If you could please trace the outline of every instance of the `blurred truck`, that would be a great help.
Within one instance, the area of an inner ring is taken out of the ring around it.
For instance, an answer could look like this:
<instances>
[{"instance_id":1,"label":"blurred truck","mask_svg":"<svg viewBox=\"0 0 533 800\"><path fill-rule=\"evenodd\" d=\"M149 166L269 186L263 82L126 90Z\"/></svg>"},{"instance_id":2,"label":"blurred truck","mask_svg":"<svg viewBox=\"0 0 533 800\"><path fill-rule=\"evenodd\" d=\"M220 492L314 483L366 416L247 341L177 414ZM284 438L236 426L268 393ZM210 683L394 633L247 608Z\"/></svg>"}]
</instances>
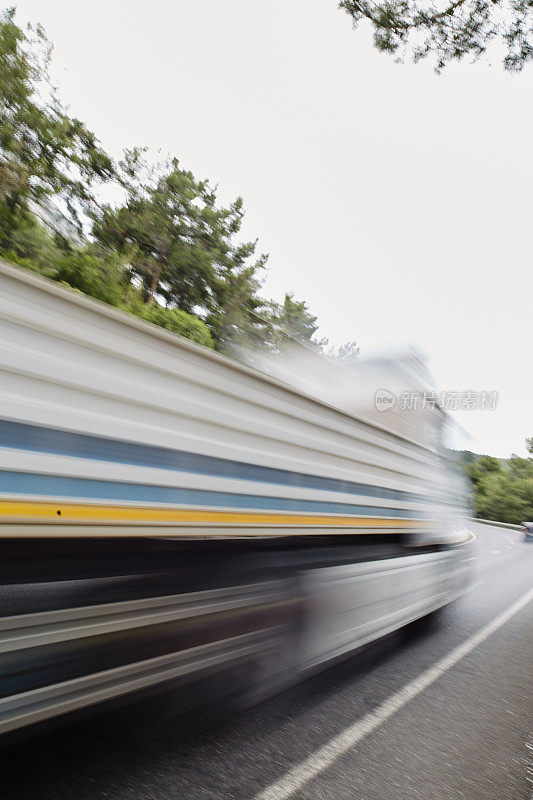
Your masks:
<instances>
[{"instance_id":1,"label":"blurred truck","mask_svg":"<svg viewBox=\"0 0 533 800\"><path fill-rule=\"evenodd\" d=\"M460 595L468 581L468 542L460 487L449 470L442 445L444 416L437 404L410 415L401 411L378 413L369 406L369 381L321 360L315 372L296 380L287 360L260 370L209 350L3 261L0 265L0 571L0 732L8 732L141 692L196 685L224 676L223 685L253 703L326 663L442 607ZM408 373L424 384L423 371L399 366L380 364L397 390Z\"/></svg>"}]
</instances>

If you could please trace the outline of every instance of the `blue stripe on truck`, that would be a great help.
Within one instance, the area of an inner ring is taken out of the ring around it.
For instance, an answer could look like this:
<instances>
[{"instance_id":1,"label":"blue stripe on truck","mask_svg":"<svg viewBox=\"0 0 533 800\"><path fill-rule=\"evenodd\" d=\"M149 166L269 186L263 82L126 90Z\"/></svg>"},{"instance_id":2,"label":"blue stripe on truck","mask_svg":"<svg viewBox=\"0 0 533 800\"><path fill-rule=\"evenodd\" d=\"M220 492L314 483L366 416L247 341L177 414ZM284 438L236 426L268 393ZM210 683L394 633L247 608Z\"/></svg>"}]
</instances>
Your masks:
<instances>
[{"instance_id":1,"label":"blue stripe on truck","mask_svg":"<svg viewBox=\"0 0 533 800\"><path fill-rule=\"evenodd\" d=\"M259 465L184 451L62 430L6 420L0 420L0 446L38 452L178 471L227 478L333 491L384 499L419 502L428 499L423 496L388 488Z\"/></svg>"},{"instance_id":2,"label":"blue stripe on truck","mask_svg":"<svg viewBox=\"0 0 533 800\"><path fill-rule=\"evenodd\" d=\"M401 518L422 518L423 513L411 510L342 503L315 501L269 496L262 496L172 487L68 477L53 475L0 470L0 493L4 495L28 495L40 497L91 499L100 501L133 502L146 505L153 504L200 506L247 509L267 509L271 511L294 511L358 516L362 515Z\"/></svg>"}]
</instances>

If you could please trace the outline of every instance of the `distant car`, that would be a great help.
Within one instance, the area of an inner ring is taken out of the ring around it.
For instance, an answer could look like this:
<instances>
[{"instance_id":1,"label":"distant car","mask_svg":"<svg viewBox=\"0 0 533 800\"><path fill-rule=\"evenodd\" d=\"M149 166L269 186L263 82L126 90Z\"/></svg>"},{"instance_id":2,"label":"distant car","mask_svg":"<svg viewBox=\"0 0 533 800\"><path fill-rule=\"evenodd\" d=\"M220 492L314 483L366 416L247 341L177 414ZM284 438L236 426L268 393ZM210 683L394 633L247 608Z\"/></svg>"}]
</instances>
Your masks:
<instances>
[{"instance_id":1,"label":"distant car","mask_svg":"<svg viewBox=\"0 0 533 800\"><path fill-rule=\"evenodd\" d=\"M525 541L533 541L533 522L524 522L522 523L523 527L525 536Z\"/></svg>"}]
</instances>

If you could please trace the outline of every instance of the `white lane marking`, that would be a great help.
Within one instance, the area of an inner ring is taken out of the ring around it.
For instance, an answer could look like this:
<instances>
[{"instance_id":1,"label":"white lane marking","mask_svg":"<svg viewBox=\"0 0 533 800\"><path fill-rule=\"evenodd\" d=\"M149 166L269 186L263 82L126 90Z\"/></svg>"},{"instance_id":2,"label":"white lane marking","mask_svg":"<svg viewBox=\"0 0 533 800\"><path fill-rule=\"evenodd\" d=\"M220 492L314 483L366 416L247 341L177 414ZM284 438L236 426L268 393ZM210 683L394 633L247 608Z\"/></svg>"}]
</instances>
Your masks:
<instances>
[{"instance_id":1,"label":"white lane marking","mask_svg":"<svg viewBox=\"0 0 533 800\"><path fill-rule=\"evenodd\" d=\"M533 599L533 587L518 600L469 639L457 647L431 667L386 700L376 709L344 730L302 762L289 770L285 775L255 796L254 800L286 800L311 780L333 765L335 761L382 724L482 643L514 616Z\"/></svg>"},{"instance_id":2,"label":"white lane marking","mask_svg":"<svg viewBox=\"0 0 533 800\"><path fill-rule=\"evenodd\" d=\"M502 552L499 550L491 550L490 553L494 555L499 554Z\"/></svg>"}]
</instances>

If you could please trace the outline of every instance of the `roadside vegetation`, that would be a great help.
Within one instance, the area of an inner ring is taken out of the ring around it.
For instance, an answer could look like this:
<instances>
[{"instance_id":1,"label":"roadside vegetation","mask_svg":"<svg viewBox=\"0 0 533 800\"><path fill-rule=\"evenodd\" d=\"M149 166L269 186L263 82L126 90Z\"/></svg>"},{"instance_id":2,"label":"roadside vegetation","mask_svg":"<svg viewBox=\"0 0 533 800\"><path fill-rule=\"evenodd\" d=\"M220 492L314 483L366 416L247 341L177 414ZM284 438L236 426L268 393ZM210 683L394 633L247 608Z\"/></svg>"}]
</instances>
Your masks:
<instances>
[{"instance_id":1,"label":"roadside vegetation","mask_svg":"<svg viewBox=\"0 0 533 800\"><path fill-rule=\"evenodd\" d=\"M530 454L530 458L523 458L513 454L507 459L499 459L485 455L478 455L469 451L452 451L451 456L461 467L469 481L471 488L471 501L474 513L477 518L493 520L515 524L520 524L525 521L533 521L533 438L526 440L526 447Z\"/></svg>"},{"instance_id":2,"label":"roadside vegetation","mask_svg":"<svg viewBox=\"0 0 533 800\"><path fill-rule=\"evenodd\" d=\"M306 303L287 292L281 304L264 298L259 294L268 256L257 251L257 241L243 241L240 235L244 214L243 200L239 196L227 206L218 202L217 189L207 180L197 178L174 157L152 164L143 148L127 149L116 164L83 122L70 116L50 81L48 70L52 48L41 27L18 27L13 8L0 13L0 256L205 346L225 352L235 352L235 346L265 349L276 352L288 337L335 358L358 353L354 342L337 351L315 337L318 326ZM102 195L120 197L119 203L104 203Z\"/></svg>"},{"instance_id":3,"label":"roadside vegetation","mask_svg":"<svg viewBox=\"0 0 533 800\"><path fill-rule=\"evenodd\" d=\"M451 63L462 60L476 61L483 56L490 56L502 61L504 68L510 72L520 72L533 57L533 18L531 12L531 0L447 0L439 3L409 0L339 0L339 7L348 14L355 28L364 23L373 31L374 44L377 49L392 54L400 61L409 58L416 62L429 58L438 73Z\"/></svg>"}]
</instances>

